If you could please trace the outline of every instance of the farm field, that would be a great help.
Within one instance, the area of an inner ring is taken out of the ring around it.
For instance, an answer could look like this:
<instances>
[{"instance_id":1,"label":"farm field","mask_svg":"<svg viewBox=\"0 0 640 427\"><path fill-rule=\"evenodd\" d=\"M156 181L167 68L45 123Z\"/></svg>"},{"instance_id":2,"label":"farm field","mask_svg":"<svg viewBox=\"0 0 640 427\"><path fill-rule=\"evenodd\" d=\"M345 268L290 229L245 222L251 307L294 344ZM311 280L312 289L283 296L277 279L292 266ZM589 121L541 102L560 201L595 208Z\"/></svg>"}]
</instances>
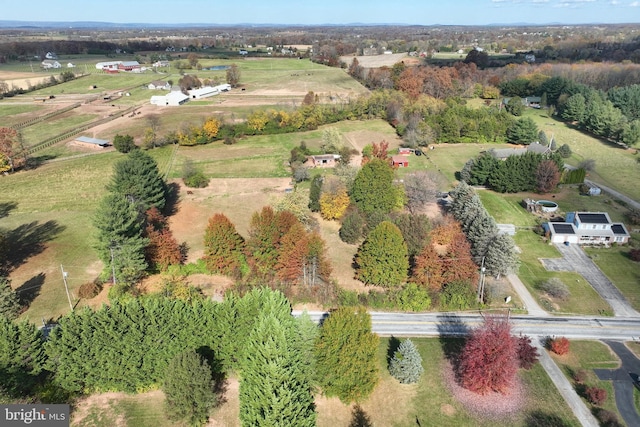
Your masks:
<instances>
[{"instance_id":1,"label":"farm field","mask_svg":"<svg viewBox=\"0 0 640 427\"><path fill-rule=\"evenodd\" d=\"M359 405L374 425L404 427L415 426L417 419L422 425L455 426L524 426L539 425L540 420L549 419L561 420L567 426L578 426L579 424L541 367L537 364L531 371L521 371L519 376L524 390L520 408L511 415L493 418L474 413L454 397L442 373L447 362L443 348L460 345L460 340L426 338L413 340L422 355L425 371L418 383L413 385L402 385L390 376L386 368L388 338L382 338L378 351L378 365L380 373L380 381L372 395ZM161 412L144 410L143 402L153 408L160 408L163 400L162 392L155 391L138 395L111 394L90 396L86 401L80 403L72 421L73 426L106 426L105 421L119 416L130 425L134 420L142 425L169 426ZM353 406L341 403L338 399L318 396L316 402L318 415L317 426L322 427L347 426L352 420ZM208 426L239 427L238 379L232 377L227 384L226 402L214 412ZM99 420L93 424L87 424L88 420ZM78 414L84 416L80 420Z\"/></svg>"}]
</instances>

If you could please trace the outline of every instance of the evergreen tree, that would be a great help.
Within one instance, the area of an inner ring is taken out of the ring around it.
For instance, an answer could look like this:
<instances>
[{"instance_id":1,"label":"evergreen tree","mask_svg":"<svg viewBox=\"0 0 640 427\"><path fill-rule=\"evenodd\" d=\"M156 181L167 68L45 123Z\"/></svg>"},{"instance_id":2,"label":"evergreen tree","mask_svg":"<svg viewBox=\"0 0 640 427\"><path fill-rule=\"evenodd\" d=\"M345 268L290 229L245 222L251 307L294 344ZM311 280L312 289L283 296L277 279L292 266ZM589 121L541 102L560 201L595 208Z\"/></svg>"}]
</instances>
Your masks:
<instances>
[{"instance_id":1,"label":"evergreen tree","mask_svg":"<svg viewBox=\"0 0 640 427\"><path fill-rule=\"evenodd\" d=\"M125 135L115 134L113 141L113 145L115 149L119 152L124 153L128 153L133 150L137 148L134 141L133 137L129 135Z\"/></svg>"},{"instance_id":2,"label":"evergreen tree","mask_svg":"<svg viewBox=\"0 0 640 427\"><path fill-rule=\"evenodd\" d=\"M316 212L320 211L320 198L322 190L323 179L324 179L322 175L317 175L312 179L311 183L309 197L309 208L312 212Z\"/></svg>"},{"instance_id":3,"label":"evergreen tree","mask_svg":"<svg viewBox=\"0 0 640 427\"><path fill-rule=\"evenodd\" d=\"M275 315L265 312L258 321L247 342L247 349L242 364L242 374L240 384L240 419L243 426L278 426L282 427L295 426L315 426L316 417L314 401L308 374L305 370L305 363L299 350L295 322L291 317L283 319Z\"/></svg>"},{"instance_id":4,"label":"evergreen tree","mask_svg":"<svg viewBox=\"0 0 640 427\"><path fill-rule=\"evenodd\" d=\"M245 243L241 235L236 231L235 227L227 217L223 214L217 213L209 219L208 225L204 235L205 253L203 258L208 270L214 273L229 275L240 275L242 267L246 265L244 253Z\"/></svg>"},{"instance_id":5,"label":"evergreen tree","mask_svg":"<svg viewBox=\"0 0 640 427\"><path fill-rule=\"evenodd\" d=\"M429 240L429 233L431 229L431 223L428 215L402 213L393 216L392 218L394 223L402 233L404 241L406 242L409 256L411 260L420 253Z\"/></svg>"},{"instance_id":6,"label":"evergreen tree","mask_svg":"<svg viewBox=\"0 0 640 427\"><path fill-rule=\"evenodd\" d=\"M160 210L164 208L166 201L166 186L161 176L155 161L151 156L140 150L133 150L128 154L127 158L115 164L114 169L114 173L111 182L107 187L109 191L123 195L131 199L140 205L142 213L154 206Z\"/></svg>"},{"instance_id":7,"label":"evergreen tree","mask_svg":"<svg viewBox=\"0 0 640 427\"><path fill-rule=\"evenodd\" d=\"M134 281L141 276L147 267L144 250L148 242L142 235L143 219L136 203L130 201L125 195L117 193L105 196L95 213L94 224L98 231L97 242L95 248L107 271L115 270L116 278L125 282Z\"/></svg>"},{"instance_id":8,"label":"evergreen tree","mask_svg":"<svg viewBox=\"0 0 640 427\"><path fill-rule=\"evenodd\" d=\"M534 121L530 117L525 117L514 122L507 130L506 135L510 143L519 144L523 144L527 145L533 142L537 139L538 129Z\"/></svg>"},{"instance_id":9,"label":"evergreen tree","mask_svg":"<svg viewBox=\"0 0 640 427\"><path fill-rule=\"evenodd\" d=\"M306 309L303 313L295 318L297 335L296 340L296 345L300 354L301 361L304 361L303 368L308 379L308 383L313 385L315 376L316 363L314 349L317 338L319 334L319 327L311 318Z\"/></svg>"},{"instance_id":10,"label":"evergreen tree","mask_svg":"<svg viewBox=\"0 0 640 427\"><path fill-rule=\"evenodd\" d=\"M476 264L480 264L481 259L485 256L489 246L490 246L499 232L495 220L487 212L483 207L481 212L469 225L466 235L467 239L471 245L471 253Z\"/></svg>"},{"instance_id":11,"label":"evergreen tree","mask_svg":"<svg viewBox=\"0 0 640 427\"><path fill-rule=\"evenodd\" d=\"M422 366L422 358L416 346L410 339L405 339L400 345L390 362L389 369L390 374L402 384L411 384L418 381L424 370Z\"/></svg>"},{"instance_id":12,"label":"evergreen tree","mask_svg":"<svg viewBox=\"0 0 640 427\"><path fill-rule=\"evenodd\" d=\"M41 332L32 324L25 321L19 322L14 322L0 313L0 390L4 390L8 395L14 398L24 398L38 382L39 376L44 369L45 357Z\"/></svg>"},{"instance_id":13,"label":"evergreen tree","mask_svg":"<svg viewBox=\"0 0 640 427\"><path fill-rule=\"evenodd\" d=\"M376 353L379 340L377 336L371 332L371 318L364 308L342 307L331 313L322 325L316 344L315 349L317 367L316 372L317 380L321 387L324 394L328 396L337 396L344 404L365 399L371 394L378 380L378 372L376 360Z\"/></svg>"},{"instance_id":14,"label":"evergreen tree","mask_svg":"<svg viewBox=\"0 0 640 427\"><path fill-rule=\"evenodd\" d=\"M365 215L378 211L387 214L397 207L400 195L399 188L394 185L394 171L387 161L378 158L374 158L361 168L356 177L353 184L350 195L351 199Z\"/></svg>"},{"instance_id":15,"label":"evergreen tree","mask_svg":"<svg viewBox=\"0 0 640 427\"><path fill-rule=\"evenodd\" d=\"M207 422L210 410L217 405L217 397L214 390L215 384L212 378L211 368L205 359L194 351L190 350L179 354L173 358L168 367L163 387L166 398L166 408L171 419L185 421L191 425L200 426Z\"/></svg>"},{"instance_id":16,"label":"evergreen tree","mask_svg":"<svg viewBox=\"0 0 640 427\"><path fill-rule=\"evenodd\" d=\"M409 266L407 246L398 227L387 221L383 221L373 230L369 234L360 247L356 256L358 278L365 283L387 287L393 287L401 284L406 281Z\"/></svg>"},{"instance_id":17,"label":"evergreen tree","mask_svg":"<svg viewBox=\"0 0 640 427\"><path fill-rule=\"evenodd\" d=\"M18 317L21 308L19 299L16 292L11 288L10 282L8 279L0 277L0 316L4 316L12 321Z\"/></svg>"},{"instance_id":18,"label":"evergreen tree","mask_svg":"<svg viewBox=\"0 0 640 427\"><path fill-rule=\"evenodd\" d=\"M560 114L563 120L572 122L576 122L581 123L584 119L586 111L586 102L585 98L582 94L578 93L577 94L570 96L563 105L562 110Z\"/></svg>"},{"instance_id":19,"label":"evergreen tree","mask_svg":"<svg viewBox=\"0 0 640 427\"><path fill-rule=\"evenodd\" d=\"M502 233L496 236L487 248L484 265L489 273L497 277L516 272L519 266L519 262L514 241L509 235Z\"/></svg>"}]
</instances>

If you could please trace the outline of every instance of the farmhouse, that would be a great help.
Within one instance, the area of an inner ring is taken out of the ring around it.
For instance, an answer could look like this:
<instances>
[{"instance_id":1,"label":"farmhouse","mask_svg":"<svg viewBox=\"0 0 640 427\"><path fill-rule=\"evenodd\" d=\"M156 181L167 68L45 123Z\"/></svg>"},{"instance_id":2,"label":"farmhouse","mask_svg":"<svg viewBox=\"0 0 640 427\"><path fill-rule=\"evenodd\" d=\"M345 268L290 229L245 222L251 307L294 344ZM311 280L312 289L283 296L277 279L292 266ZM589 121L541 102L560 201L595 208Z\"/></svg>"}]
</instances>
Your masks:
<instances>
[{"instance_id":1,"label":"farmhouse","mask_svg":"<svg viewBox=\"0 0 640 427\"><path fill-rule=\"evenodd\" d=\"M500 160L504 160L509 157L513 155L523 155L528 152L531 152L539 154L547 154L551 153L550 147L541 144L537 142L534 142L525 147L514 148L498 149L491 149L489 152L496 158Z\"/></svg>"},{"instance_id":2,"label":"farmhouse","mask_svg":"<svg viewBox=\"0 0 640 427\"><path fill-rule=\"evenodd\" d=\"M314 155L310 156L311 163L313 167L327 168L331 168L336 166L337 161L340 157L340 155L334 154L325 154L321 155Z\"/></svg>"},{"instance_id":3,"label":"farmhouse","mask_svg":"<svg viewBox=\"0 0 640 427\"><path fill-rule=\"evenodd\" d=\"M574 243L584 245L603 245L607 246L613 243L622 244L626 244L630 238L630 234L622 223L612 223L607 212L571 212L566 215L566 222L551 222L545 223L543 227L549 236L552 243Z\"/></svg>"},{"instance_id":4,"label":"farmhouse","mask_svg":"<svg viewBox=\"0 0 640 427\"><path fill-rule=\"evenodd\" d=\"M153 90L171 90L171 86L168 82L160 80L155 80L150 83L149 82L148 89Z\"/></svg>"},{"instance_id":5,"label":"farmhouse","mask_svg":"<svg viewBox=\"0 0 640 427\"><path fill-rule=\"evenodd\" d=\"M98 149L102 149L107 147L111 145L109 141L105 140L88 137L82 136L78 136L73 142L74 145L93 148Z\"/></svg>"},{"instance_id":6,"label":"farmhouse","mask_svg":"<svg viewBox=\"0 0 640 427\"><path fill-rule=\"evenodd\" d=\"M149 102L153 105L162 106L178 106L183 104L191 98L179 91L175 91L163 96L152 96Z\"/></svg>"},{"instance_id":7,"label":"farmhouse","mask_svg":"<svg viewBox=\"0 0 640 427\"><path fill-rule=\"evenodd\" d=\"M409 165L409 160L405 156L397 155L396 156L392 156L392 166L403 167L408 167Z\"/></svg>"},{"instance_id":8,"label":"farmhouse","mask_svg":"<svg viewBox=\"0 0 640 427\"><path fill-rule=\"evenodd\" d=\"M58 61L54 60L46 59L48 60L43 60L41 63L42 68L47 69L57 69L62 67L62 66Z\"/></svg>"},{"instance_id":9,"label":"farmhouse","mask_svg":"<svg viewBox=\"0 0 640 427\"><path fill-rule=\"evenodd\" d=\"M153 63L152 66L157 68L158 67L169 67L169 61L165 60L160 60Z\"/></svg>"}]
</instances>

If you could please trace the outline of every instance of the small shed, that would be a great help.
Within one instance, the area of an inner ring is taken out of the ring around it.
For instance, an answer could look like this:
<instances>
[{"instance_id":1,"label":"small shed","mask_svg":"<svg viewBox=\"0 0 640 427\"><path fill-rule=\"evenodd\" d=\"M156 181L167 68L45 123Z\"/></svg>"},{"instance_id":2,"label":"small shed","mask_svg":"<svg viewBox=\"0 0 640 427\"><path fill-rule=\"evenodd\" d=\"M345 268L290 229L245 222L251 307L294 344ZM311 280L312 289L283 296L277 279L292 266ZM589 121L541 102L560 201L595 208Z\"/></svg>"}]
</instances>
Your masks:
<instances>
[{"instance_id":1,"label":"small shed","mask_svg":"<svg viewBox=\"0 0 640 427\"><path fill-rule=\"evenodd\" d=\"M101 149L106 148L111 145L109 141L90 137L83 136L79 136L72 142L76 145L80 146L93 148L97 149Z\"/></svg>"},{"instance_id":2,"label":"small shed","mask_svg":"<svg viewBox=\"0 0 640 427\"><path fill-rule=\"evenodd\" d=\"M407 157L399 155L392 157L392 166L403 167L408 167L409 165L409 161Z\"/></svg>"},{"instance_id":3,"label":"small shed","mask_svg":"<svg viewBox=\"0 0 640 427\"><path fill-rule=\"evenodd\" d=\"M402 147L398 149L398 153L399 155L403 155L407 156L411 154L413 151L413 149L409 148Z\"/></svg>"},{"instance_id":4,"label":"small shed","mask_svg":"<svg viewBox=\"0 0 640 427\"><path fill-rule=\"evenodd\" d=\"M322 155L316 155L310 156L311 164L312 162L313 167L327 168L331 168L336 166L337 161L341 156L334 154L324 154Z\"/></svg>"}]
</instances>

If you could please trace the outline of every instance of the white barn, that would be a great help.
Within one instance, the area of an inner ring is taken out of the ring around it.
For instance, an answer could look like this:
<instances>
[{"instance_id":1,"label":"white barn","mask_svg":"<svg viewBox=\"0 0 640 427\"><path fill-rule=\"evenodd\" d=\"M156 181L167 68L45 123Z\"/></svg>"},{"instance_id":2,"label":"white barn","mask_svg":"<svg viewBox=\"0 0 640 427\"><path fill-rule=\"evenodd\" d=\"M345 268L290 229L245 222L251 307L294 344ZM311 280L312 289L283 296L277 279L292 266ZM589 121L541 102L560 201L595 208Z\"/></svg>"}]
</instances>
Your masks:
<instances>
[{"instance_id":1,"label":"white barn","mask_svg":"<svg viewBox=\"0 0 640 427\"><path fill-rule=\"evenodd\" d=\"M162 106L178 106L183 104L191 98L179 91L175 91L163 96L152 96L149 102L153 105Z\"/></svg>"}]
</instances>

